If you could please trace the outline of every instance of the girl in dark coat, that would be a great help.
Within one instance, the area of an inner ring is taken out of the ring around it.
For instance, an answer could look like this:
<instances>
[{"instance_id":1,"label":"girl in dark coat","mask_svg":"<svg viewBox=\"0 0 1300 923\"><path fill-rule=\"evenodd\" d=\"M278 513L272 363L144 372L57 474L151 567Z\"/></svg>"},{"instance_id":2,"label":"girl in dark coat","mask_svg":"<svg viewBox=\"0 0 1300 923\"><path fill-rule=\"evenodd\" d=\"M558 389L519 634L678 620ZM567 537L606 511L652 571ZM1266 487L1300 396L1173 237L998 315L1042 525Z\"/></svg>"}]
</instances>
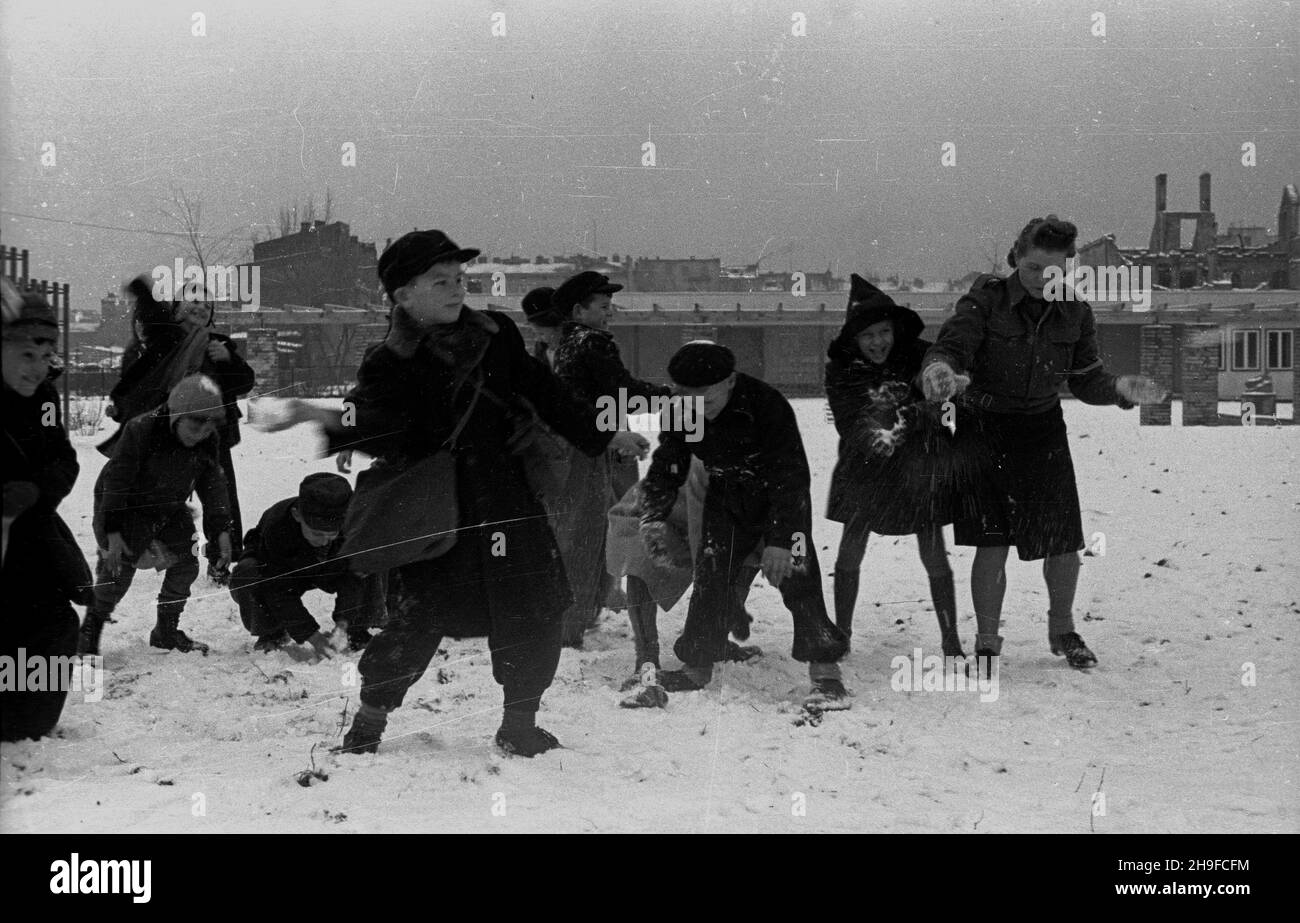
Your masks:
<instances>
[{"instance_id":1,"label":"girl in dark coat","mask_svg":"<svg viewBox=\"0 0 1300 923\"><path fill-rule=\"evenodd\" d=\"M78 618L70 603L86 604L92 578L81 551L56 509L71 490L79 472L78 460L59 416L60 396L50 381L50 369L58 330L55 312L40 295L19 293L5 280L3 350L3 439L4 547L4 615L0 622L0 656L11 658L10 663L46 657L52 689L0 692L0 735L5 741L43 737L56 727L70 684L71 659L76 653Z\"/></svg>"},{"instance_id":2,"label":"girl in dark coat","mask_svg":"<svg viewBox=\"0 0 1300 923\"><path fill-rule=\"evenodd\" d=\"M1084 546L1079 498L1059 393L1062 383L1083 403L1131 408L1138 402L1162 400L1165 389L1143 376L1109 374L1102 365L1092 310L1086 301L1056 296L1048 287L1051 269L1061 276L1067 259L1075 255L1076 226L1053 215L1028 222L1007 257L1016 272L1008 278L982 275L958 304L924 359L923 384L927 398L945 402L962 390L962 377L970 384L960 398L956 437L957 451L980 466L976 497L978 515L961 517L955 525L956 542L977 547L970 579L977 623L976 656L981 659L1000 656L1002 637L998 634L1005 586L1005 565L1012 544L1023 561L1041 560L1049 600L1048 629L1050 649L1078 670L1096 665L1097 658L1074 629L1072 610L1080 564L1078 551Z\"/></svg>"},{"instance_id":3,"label":"girl in dark coat","mask_svg":"<svg viewBox=\"0 0 1300 923\"><path fill-rule=\"evenodd\" d=\"M870 534L916 535L941 632L944 657L965 657L956 627L955 589L942 529L952 518L952 493L947 487L948 437L933 409L926 407L916 381L928 343L918 338L925 324L914 311L898 305L870 283L854 273L846 323L829 348L824 382L833 419L840 436L839 457L831 481L827 518L845 524L833 576L836 622L849 636L859 588L859 572Z\"/></svg>"},{"instance_id":4,"label":"girl in dark coat","mask_svg":"<svg viewBox=\"0 0 1300 923\"><path fill-rule=\"evenodd\" d=\"M390 621L370 643L359 664L362 703L345 738L341 752L376 752L389 712L400 705L408 689L421 677L444 637L488 637L495 679L504 687L503 719L495 740L505 751L530 757L559 745L555 737L534 723L540 700L552 681L559 660L561 617L573 598L543 506L529 488L522 461L510 448L518 425L513 395L525 395L546 424L593 457L610 447L635 450L639 436L598 430L596 410L573 397L546 367L528 354L516 325L503 313L465 308L462 263L477 256L477 250L459 248L440 231L413 231L392 244L379 259L379 276L394 306L391 329L383 342L368 351L358 372L358 384L345 400L352 412L347 426L338 414L295 403L288 422L313 419L325 424L331 452L354 447L390 464L436 454L461 418L467 419L454 447L460 527L455 545L441 557L409 563L389 571ZM483 392L467 418L477 383Z\"/></svg>"}]
</instances>

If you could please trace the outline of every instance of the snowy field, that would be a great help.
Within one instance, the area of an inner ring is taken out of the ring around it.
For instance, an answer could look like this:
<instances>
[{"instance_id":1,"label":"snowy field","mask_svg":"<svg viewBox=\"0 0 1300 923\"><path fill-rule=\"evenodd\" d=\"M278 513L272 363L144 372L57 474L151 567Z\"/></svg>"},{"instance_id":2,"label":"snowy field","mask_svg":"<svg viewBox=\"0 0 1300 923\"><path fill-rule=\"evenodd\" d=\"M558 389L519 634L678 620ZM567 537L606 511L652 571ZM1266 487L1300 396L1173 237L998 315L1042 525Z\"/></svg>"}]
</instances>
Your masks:
<instances>
[{"instance_id":1,"label":"snowy field","mask_svg":"<svg viewBox=\"0 0 1300 923\"><path fill-rule=\"evenodd\" d=\"M341 737L341 712L356 710L355 654L312 665L302 649L255 655L228 594L200 579L181 626L214 648L209 658L148 648L159 574L143 573L104 635L105 690L97 703L72 693L56 738L0 746L0 832L435 832L450 831L1081 832L1296 832L1300 603L1295 547L1300 533L1300 427L1140 428L1137 413L1069 403L1067 410L1087 534L1104 533L1105 554L1085 557L1076 610L1077 627L1101 660L1090 674L1072 671L1046 648L1046 596L1037 565L1011 564L1003 633L1007 638L996 701L968 691L894 691L893 657L938 654L938 631L913 539L874 538L867 554L852 653L843 665L854 708L809 724L799 715L807 669L789 658L790 627L777 592L759 579L750 598L762 659L719 669L711 689L673 696L667 710L620 710L617 685L634 666L626 616L607 612L582 653L566 650L538 720L567 747L532 760L505 758L491 745L501 706L484 641L449 642L391 720L380 754L334 759L322 752ZM248 428L235 454L246 521L292 493L306 472L335 470L308 427L270 436ZM814 506L823 509L836 444L820 400L795 401L814 472ZM83 471L62 511L91 557L92 484L104 460L92 448L99 437L75 436ZM969 549L952 548L965 647L971 651L975 626L968 599ZM816 538L824 574L831 570L840 527L818 520ZM659 620L665 650L670 650L685 613L686 600ZM332 598L312 593L307 602L327 626ZM313 762L329 779L298 784Z\"/></svg>"}]
</instances>

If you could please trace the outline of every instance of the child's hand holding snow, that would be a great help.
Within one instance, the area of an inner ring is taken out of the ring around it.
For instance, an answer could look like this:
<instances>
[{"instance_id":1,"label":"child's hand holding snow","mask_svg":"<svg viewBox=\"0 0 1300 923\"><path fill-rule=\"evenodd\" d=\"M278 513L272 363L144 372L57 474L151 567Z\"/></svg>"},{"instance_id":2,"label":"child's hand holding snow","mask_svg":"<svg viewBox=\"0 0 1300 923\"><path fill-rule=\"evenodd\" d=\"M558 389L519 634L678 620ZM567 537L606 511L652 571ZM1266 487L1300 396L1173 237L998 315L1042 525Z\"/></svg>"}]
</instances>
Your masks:
<instances>
[{"instance_id":1,"label":"child's hand holding snow","mask_svg":"<svg viewBox=\"0 0 1300 923\"><path fill-rule=\"evenodd\" d=\"M892 429L876 429L871 431L871 451L876 455L884 457L890 457L903 441L902 426L897 426Z\"/></svg>"}]
</instances>

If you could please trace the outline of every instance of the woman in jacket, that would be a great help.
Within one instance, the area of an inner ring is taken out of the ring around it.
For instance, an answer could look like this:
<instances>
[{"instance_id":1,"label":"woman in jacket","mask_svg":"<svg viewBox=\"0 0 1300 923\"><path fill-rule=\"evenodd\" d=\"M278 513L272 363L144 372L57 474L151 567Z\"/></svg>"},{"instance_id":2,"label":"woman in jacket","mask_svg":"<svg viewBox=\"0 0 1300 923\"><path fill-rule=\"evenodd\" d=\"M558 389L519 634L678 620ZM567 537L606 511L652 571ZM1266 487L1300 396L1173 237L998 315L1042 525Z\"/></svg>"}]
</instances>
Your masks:
<instances>
[{"instance_id":1,"label":"woman in jacket","mask_svg":"<svg viewBox=\"0 0 1300 923\"><path fill-rule=\"evenodd\" d=\"M1125 407L1162 400L1165 389L1147 377L1109 374L1102 365L1092 308L1067 290L1051 285L1051 276L1062 277L1067 259L1075 255L1076 225L1052 215L1031 220L1021 231L1006 259L1015 272L1008 278L981 275L959 303L923 360L923 385L927 398L945 402L956 396L969 376L958 408L956 438L958 452L979 466L975 489L978 515L965 516L954 525L957 544L976 546L970 581L977 622L976 656L999 657L1003 639L998 633L1005 587L1005 564L1012 544L1023 561L1041 560L1049 600L1048 633L1050 649L1078 670L1094 666L1098 660L1075 630L1072 611L1080 564L1078 551L1084 546L1079 498L1059 393L1062 383L1083 403Z\"/></svg>"},{"instance_id":2,"label":"woman in jacket","mask_svg":"<svg viewBox=\"0 0 1300 923\"><path fill-rule=\"evenodd\" d=\"M840 435L839 456L830 487L827 518L844 524L834 575L834 595L837 625L849 636L859 589L860 569L870 534L916 535L940 629L943 656L965 658L956 626L955 589L942 529L952 518L952 495L946 469L951 462L947 434L932 409L926 407L916 381L928 343L919 338L925 324L915 312L899 305L870 283L854 273L846 322L828 349L825 385L833 420Z\"/></svg>"}]
</instances>

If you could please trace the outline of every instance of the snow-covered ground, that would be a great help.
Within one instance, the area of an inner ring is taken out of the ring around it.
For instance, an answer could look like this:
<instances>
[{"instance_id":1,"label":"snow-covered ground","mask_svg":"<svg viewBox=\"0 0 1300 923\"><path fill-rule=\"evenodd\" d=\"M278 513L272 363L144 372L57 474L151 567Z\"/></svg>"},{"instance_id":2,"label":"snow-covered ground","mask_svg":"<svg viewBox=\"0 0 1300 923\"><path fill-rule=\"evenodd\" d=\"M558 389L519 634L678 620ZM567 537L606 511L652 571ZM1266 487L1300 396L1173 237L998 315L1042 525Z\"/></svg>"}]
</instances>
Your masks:
<instances>
[{"instance_id":1,"label":"snow-covered ground","mask_svg":"<svg viewBox=\"0 0 1300 923\"><path fill-rule=\"evenodd\" d=\"M626 617L606 612L583 652L566 651L539 718L567 747L533 760L503 758L491 745L500 703L484 641L450 642L392 719L379 755L333 759L322 753L340 735L342 711L356 709L355 654L312 665L300 650L255 655L229 595L201 579L181 625L214 648L211 657L160 652L146 646L160 576L143 572L104 637L105 689L100 702L72 694L56 738L0 746L0 832L435 831L825 831L1296 832L1300 590L1296 576L1300 427L1140 428L1136 413L1070 403L1067 408L1087 534L1104 533L1105 554L1085 557L1076 612L1078 628L1102 661L1090 674L1074 672L1046 649L1046 599L1037 565L1011 564L1005 614L1006 643L997 700L969 691L894 691L892 658L938 654L938 633L913 539L875 538L869 549L846 682L856 693L853 708L811 725L800 718L807 671L789 658L790 625L777 593L760 579L750 598L762 659L722 668L707 691L673 696L667 710L620 710L617 686L633 665ZM306 472L334 470L309 428L271 435L248 429L236 455L246 519L293 492ZM836 442L819 400L795 401L814 470L814 505L823 508ZM102 435L76 438L83 471L63 513L91 556L91 493L102 459L92 448ZM968 592L969 549L952 548L967 650L975 633ZM840 527L820 522L815 537L825 574L831 570ZM667 651L684 618L685 601L659 620ZM331 598L312 593L308 604L327 624ZM329 779L298 784L314 761Z\"/></svg>"}]
</instances>

